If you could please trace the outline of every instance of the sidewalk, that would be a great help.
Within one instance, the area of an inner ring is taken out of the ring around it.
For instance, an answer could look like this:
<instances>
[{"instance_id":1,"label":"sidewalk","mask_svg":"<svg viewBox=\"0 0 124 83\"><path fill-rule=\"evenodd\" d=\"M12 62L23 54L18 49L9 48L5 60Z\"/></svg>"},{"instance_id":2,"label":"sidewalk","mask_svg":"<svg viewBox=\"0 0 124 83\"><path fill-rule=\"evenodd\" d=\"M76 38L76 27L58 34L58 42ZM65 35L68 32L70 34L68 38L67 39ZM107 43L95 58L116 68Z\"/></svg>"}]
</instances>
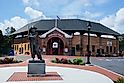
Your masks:
<instances>
[{"instance_id":1,"label":"sidewalk","mask_svg":"<svg viewBox=\"0 0 124 83\"><path fill-rule=\"evenodd\" d=\"M87 70L99 73L104 75L108 77L112 80L116 81L120 76L118 74L114 73L111 72L107 70L97 66L88 66L76 65L62 64L58 64L49 62L52 61L50 60L56 57L61 58L75 58L75 56L43 56L44 60L45 58L46 64L49 68L49 66L52 67L60 67L64 68L62 67L67 68L73 68L83 70ZM27 66L28 61L24 61L24 62L16 64L8 64L0 65L0 68L3 68L8 67L6 68L11 67L17 67L15 68L23 66Z\"/></svg>"}]
</instances>

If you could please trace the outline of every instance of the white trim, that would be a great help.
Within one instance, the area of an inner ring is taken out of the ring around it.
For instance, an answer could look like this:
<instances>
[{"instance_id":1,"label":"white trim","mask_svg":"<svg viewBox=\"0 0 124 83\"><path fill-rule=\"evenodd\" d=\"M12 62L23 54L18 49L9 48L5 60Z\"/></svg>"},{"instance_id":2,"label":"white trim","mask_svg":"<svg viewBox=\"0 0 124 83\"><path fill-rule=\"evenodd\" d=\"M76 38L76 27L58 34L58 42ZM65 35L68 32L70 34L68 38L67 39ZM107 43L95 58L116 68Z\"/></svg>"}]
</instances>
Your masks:
<instances>
[{"instance_id":1,"label":"white trim","mask_svg":"<svg viewBox=\"0 0 124 83\"><path fill-rule=\"evenodd\" d=\"M61 33L66 37L64 38L73 38L71 37L73 36L69 35L58 28L56 27L53 28L47 32L43 34L40 36L38 37L43 38L44 38L50 33L56 30Z\"/></svg>"}]
</instances>

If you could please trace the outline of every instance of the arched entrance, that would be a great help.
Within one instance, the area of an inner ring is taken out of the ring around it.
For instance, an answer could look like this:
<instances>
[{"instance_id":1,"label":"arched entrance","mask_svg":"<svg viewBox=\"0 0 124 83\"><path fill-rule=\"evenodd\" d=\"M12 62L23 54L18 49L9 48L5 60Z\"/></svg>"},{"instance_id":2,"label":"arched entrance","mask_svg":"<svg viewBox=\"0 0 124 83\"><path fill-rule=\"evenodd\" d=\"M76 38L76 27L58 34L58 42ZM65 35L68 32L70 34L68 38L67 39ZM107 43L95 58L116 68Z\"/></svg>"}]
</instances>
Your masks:
<instances>
[{"instance_id":1,"label":"arched entrance","mask_svg":"<svg viewBox=\"0 0 124 83\"><path fill-rule=\"evenodd\" d=\"M57 37L52 37L52 38L48 40L47 45L47 53L45 54L52 55L63 55L64 45L63 41L59 38Z\"/></svg>"}]
</instances>

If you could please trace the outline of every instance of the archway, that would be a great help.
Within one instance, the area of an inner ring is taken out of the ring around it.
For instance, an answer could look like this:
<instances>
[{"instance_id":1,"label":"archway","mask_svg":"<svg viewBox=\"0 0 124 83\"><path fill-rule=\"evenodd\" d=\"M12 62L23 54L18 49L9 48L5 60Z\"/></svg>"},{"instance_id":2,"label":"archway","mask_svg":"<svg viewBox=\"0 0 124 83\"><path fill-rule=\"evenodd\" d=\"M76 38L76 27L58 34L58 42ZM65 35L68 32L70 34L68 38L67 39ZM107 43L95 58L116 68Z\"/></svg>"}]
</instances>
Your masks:
<instances>
[{"instance_id":1,"label":"archway","mask_svg":"<svg viewBox=\"0 0 124 83\"><path fill-rule=\"evenodd\" d=\"M48 40L47 45L47 53L45 54L52 55L63 55L64 45L63 41L59 38L57 37L52 37L52 38Z\"/></svg>"}]
</instances>

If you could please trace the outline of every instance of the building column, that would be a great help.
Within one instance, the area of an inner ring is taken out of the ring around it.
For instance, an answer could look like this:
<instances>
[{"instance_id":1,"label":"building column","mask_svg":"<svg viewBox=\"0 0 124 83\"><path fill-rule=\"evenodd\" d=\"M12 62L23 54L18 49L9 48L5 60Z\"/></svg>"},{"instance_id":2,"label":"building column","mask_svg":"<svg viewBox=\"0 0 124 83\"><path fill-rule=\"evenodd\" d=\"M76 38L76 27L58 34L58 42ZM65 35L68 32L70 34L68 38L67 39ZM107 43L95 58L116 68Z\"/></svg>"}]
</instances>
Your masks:
<instances>
[{"instance_id":1,"label":"building column","mask_svg":"<svg viewBox=\"0 0 124 83\"><path fill-rule=\"evenodd\" d=\"M69 38L69 55L72 55L72 40L73 39Z\"/></svg>"},{"instance_id":2,"label":"building column","mask_svg":"<svg viewBox=\"0 0 124 83\"><path fill-rule=\"evenodd\" d=\"M24 51L23 46L23 41L24 35L22 33L21 45L21 54L23 54L23 49Z\"/></svg>"},{"instance_id":3,"label":"building column","mask_svg":"<svg viewBox=\"0 0 124 83\"><path fill-rule=\"evenodd\" d=\"M80 32L80 56L83 56L83 34L85 33Z\"/></svg>"},{"instance_id":4,"label":"building column","mask_svg":"<svg viewBox=\"0 0 124 83\"><path fill-rule=\"evenodd\" d=\"M69 38L68 41L68 55L72 55L72 38ZM66 32L67 34L72 35L74 33L70 31L71 32Z\"/></svg>"},{"instance_id":5,"label":"building column","mask_svg":"<svg viewBox=\"0 0 124 83\"><path fill-rule=\"evenodd\" d=\"M116 35L116 54L119 55L119 39Z\"/></svg>"}]
</instances>

